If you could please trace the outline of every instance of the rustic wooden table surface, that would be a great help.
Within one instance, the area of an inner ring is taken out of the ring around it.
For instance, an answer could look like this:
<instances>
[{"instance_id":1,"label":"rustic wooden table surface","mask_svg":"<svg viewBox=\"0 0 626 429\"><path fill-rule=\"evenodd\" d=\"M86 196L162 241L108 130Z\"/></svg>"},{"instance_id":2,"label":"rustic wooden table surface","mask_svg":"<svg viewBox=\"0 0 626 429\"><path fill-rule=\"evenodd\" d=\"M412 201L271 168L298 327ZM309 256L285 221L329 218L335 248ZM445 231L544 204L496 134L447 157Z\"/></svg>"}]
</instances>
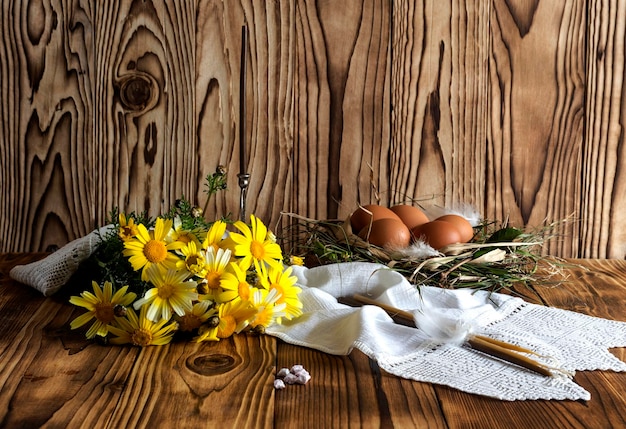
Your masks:
<instances>
[{"instance_id":1,"label":"rustic wooden table surface","mask_svg":"<svg viewBox=\"0 0 626 429\"><path fill-rule=\"evenodd\" d=\"M44 254L0 254L0 427L64 427L114 428L129 427L178 428L223 427L332 428L347 427L496 428L626 428L626 373L594 371L576 373L575 381L591 392L591 401L529 401L507 402L464 393L445 387L405 380L386 374L359 351L346 356L334 356L284 343L268 336L238 335L222 342L200 344L181 342L159 347L106 346L85 340L83 331L71 331L68 323L82 311L67 303L67 294L44 298L39 292L11 280L8 275L10 267L42 258ZM537 293L546 304L606 318L626 321L626 260L583 260L575 262L582 266L569 269L569 282L557 288L537 287ZM302 363L313 376L307 385L295 385L279 391L273 389L276 369ZM626 349L613 349L613 354L626 361Z\"/></svg>"}]
</instances>

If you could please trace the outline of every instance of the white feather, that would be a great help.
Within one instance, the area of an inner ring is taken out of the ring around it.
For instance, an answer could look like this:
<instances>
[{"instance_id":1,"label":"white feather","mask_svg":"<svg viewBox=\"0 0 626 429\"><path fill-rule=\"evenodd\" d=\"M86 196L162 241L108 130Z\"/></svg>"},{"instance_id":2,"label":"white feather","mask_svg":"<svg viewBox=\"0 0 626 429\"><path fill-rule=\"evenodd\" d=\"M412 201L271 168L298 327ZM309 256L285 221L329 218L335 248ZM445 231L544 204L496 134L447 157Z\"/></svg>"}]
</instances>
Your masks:
<instances>
[{"instance_id":1,"label":"white feather","mask_svg":"<svg viewBox=\"0 0 626 429\"><path fill-rule=\"evenodd\" d=\"M414 319L416 326L430 338L434 342L440 344L447 344L460 345L464 343L472 332L472 326L467 322L460 320L451 318L445 314L434 309L428 309L428 312L418 311L414 312Z\"/></svg>"},{"instance_id":2,"label":"white feather","mask_svg":"<svg viewBox=\"0 0 626 429\"><path fill-rule=\"evenodd\" d=\"M448 214L455 214L466 218L472 226L478 226L482 221L482 217L476 208L468 204L459 203L448 208L444 207L436 206L425 208L425 211L429 219L433 220L441 216Z\"/></svg>"}]
</instances>

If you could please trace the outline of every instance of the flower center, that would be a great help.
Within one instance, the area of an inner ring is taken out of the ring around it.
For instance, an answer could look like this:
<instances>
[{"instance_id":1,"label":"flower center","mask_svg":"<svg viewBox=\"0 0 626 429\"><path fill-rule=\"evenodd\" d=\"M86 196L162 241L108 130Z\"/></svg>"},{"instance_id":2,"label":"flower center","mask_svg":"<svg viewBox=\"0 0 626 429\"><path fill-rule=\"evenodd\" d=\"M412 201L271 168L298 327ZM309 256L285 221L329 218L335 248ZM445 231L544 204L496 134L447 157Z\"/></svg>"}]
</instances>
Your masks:
<instances>
[{"instance_id":1,"label":"flower center","mask_svg":"<svg viewBox=\"0 0 626 429\"><path fill-rule=\"evenodd\" d=\"M151 344L152 340L152 336L151 332L145 329L139 329L135 330L131 337L132 343L138 346L147 346Z\"/></svg>"},{"instance_id":2,"label":"flower center","mask_svg":"<svg viewBox=\"0 0 626 429\"><path fill-rule=\"evenodd\" d=\"M214 290L219 288L220 287L220 283L221 275L214 271L210 271L212 272L208 272L204 279L206 279L208 288Z\"/></svg>"},{"instance_id":3,"label":"flower center","mask_svg":"<svg viewBox=\"0 0 626 429\"><path fill-rule=\"evenodd\" d=\"M192 240L190 234L186 233L182 233L178 236L177 240L186 244L189 244Z\"/></svg>"},{"instance_id":4,"label":"flower center","mask_svg":"<svg viewBox=\"0 0 626 429\"><path fill-rule=\"evenodd\" d=\"M170 298L174 293L175 289L173 285L166 283L164 283L158 287L158 296L162 299L166 300Z\"/></svg>"},{"instance_id":5,"label":"flower center","mask_svg":"<svg viewBox=\"0 0 626 429\"><path fill-rule=\"evenodd\" d=\"M95 305L95 318L103 323L107 324L111 323L114 319L114 314L113 307L111 303L99 303Z\"/></svg>"},{"instance_id":6,"label":"flower center","mask_svg":"<svg viewBox=\"0 0 626 429\"><path fill-rule=\"evenodd\" d=\"M197 255L190 255L186 260L186 264L188 269L191 273L196 274L200 273L204 267L204 258L200 257Z\"/></svg>"},{"instance_id":7,"label":"flower center","mask_svg":"<svg viewBox=\"0 0 626 429\"><path fill-rule=\"evenodd\" d=\"M120 227L119 233L120 239L121 237L123 241L126 241L130 239L136 235L138 231L136 227L132 226L122 226L124 227Z\"/></svg>"},{"instance_id":8,"label":"flower center","mask_svg":"<svg viewBox=\"0 0 626 429\"><path fill-rule=\"evenodd\" d=\"M220 318L220 325L218 328L217 336L220 338L227 338L231 336L234 332L237 324L235 319L232 315L228 315Z\"/></svg>"},{"instance_id":9,"label":"flower center","mask_svg":"<svg viewBox=\"0 0 626 429\"><path fill-rule=\"evenodd\" d=\"M254 320L253 325L254 326L260 325L266 327L271 323L273 314L271 306L267 306L258 312Z\"/></svg>"},{"instance_id":10,"label":"flower center","mask_svg":"<svg viewBox=\"0 0 626 429\"><path fill-rule=\"evenodd\" d=\"M273 289L277 291L279 297L278 298L276 301L276 303L281 303L285 302L285 297L284 290L281 286L281 285L277 283L273 283L270 287L270 289Z\"/></svg>"},{"instance_id":11,"label":"flower center","mask_svg":"<svg viewBox=\"0 0 626 429\"><path fill-rule=\"evenodd\" d=\"M245 301L249 300L250 296L250 288L247 282L240 282L238 286L238 293L241 299Z\"/></svg>"},{"instance_id":12,"label":"flower center","mask_svg":"<svg viewBox=\"0 0 626 429\"><path fill-rule=\"evenodd\" d=\"M257 241L252 241L250 246L250 250L253 257L258 260L264 260L265 256L265 249L262 243L261 243Z\"/></svg>"},{"instance_id":13,"label":"flower center","mask_svg":"<svg viewBox=\"0 0 626 429\"><path fill-rule=\"evenodd\" d=\"M158 263L162 262L166 259L167 255L167 249L164 243L160 241L155 240L151 240L146 243L144 247L143 252L147 260L152 263Z\"/></svg>"}]
</instances>

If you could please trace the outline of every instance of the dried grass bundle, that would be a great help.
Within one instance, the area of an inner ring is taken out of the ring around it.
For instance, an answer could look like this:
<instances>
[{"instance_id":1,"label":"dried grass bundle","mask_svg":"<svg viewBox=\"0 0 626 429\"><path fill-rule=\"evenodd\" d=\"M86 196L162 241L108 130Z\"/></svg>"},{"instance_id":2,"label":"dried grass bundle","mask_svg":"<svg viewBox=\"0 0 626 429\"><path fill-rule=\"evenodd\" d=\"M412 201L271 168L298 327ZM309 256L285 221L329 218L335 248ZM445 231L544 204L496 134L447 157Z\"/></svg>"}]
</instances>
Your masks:
<instances>
[{"instance_id":1,"label":"dried grass bundle","mask_svg":"<svg viewBox=\"0 0 626 429\"><path fill-rule=\"evenodd\" d=\"M356 261L382 263L401 273L413 284L434 286L446 288L472 288L496 292L522 285L527 286L532 282L557 284L562 281L561 268L566 262L554 257L544 256L540 253L544 243L553 237L554 224L536 231L529 232L494 222L484 222L475 228L476 233L472 242L450 245L438 251L419 240L407 248L391 249L374 246L353 233L349 220L315 220L291 213L282 213L292 220L282 233L283 247L289 255L304 258L307 266Z\"/></svg>"}]
</instances>

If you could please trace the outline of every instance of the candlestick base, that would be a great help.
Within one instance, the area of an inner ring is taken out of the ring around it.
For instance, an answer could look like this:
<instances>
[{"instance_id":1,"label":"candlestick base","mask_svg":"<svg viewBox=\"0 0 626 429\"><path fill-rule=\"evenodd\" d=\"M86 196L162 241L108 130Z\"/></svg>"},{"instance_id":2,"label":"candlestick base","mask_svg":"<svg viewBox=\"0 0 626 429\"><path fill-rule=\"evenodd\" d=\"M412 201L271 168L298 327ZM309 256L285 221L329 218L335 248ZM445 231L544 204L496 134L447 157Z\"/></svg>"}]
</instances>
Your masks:
<instances>
[{"instance_id":1,"label":"candlestick base","mask_svg":"<svg viewBox=\"0 0 626 429\"><path fill-rule=\"evenodd\" d=\"M240 189L240 220L246 223L246 195L250 180L250 173L238 173L238 182Z\"/></svg>"}]
</instances>

